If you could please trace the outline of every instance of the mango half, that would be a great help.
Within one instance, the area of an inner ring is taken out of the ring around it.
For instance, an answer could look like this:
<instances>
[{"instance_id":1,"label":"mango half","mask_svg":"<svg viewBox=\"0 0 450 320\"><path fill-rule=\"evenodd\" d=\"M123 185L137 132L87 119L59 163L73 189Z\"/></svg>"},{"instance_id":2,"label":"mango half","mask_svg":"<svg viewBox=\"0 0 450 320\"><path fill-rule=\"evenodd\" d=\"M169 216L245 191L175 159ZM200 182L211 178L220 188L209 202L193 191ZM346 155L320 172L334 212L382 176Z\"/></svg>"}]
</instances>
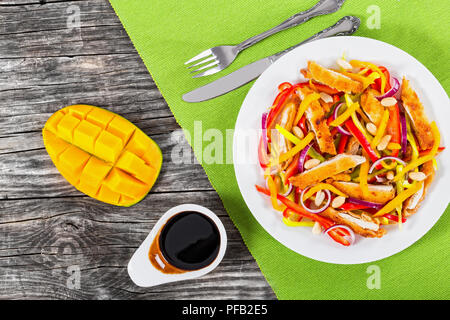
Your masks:
<instances>
[{"instance_id":1,"label":"mango half","mask_svg":"<svg viewBox=\"0 0 450 320\"><path fill-rule=\"evenodd\" d=\"M134 205L145 197L154 184L159 174L162 163L162 152L156 143L132 123L118 115L98 107L86 105L72 105L59 110L50 117L43 128L43 138L45 147L53 162L64 178L80 191L91 197L109 204L128 207Z\"/></svg>"}]
</instances>

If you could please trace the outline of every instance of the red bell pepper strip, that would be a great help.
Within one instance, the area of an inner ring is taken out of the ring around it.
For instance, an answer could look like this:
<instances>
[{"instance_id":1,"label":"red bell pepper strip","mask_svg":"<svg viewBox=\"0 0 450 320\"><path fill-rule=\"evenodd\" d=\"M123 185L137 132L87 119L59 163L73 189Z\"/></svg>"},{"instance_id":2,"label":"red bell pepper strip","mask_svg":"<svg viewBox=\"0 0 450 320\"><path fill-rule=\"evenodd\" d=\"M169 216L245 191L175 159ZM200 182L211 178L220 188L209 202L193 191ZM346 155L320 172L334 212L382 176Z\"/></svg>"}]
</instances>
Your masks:
<instances>
[{"instance_id":1,"label":"red bell pepper strip","mask_svg":"<svg viewBox=\"0 0 450 320\"><path fill-rule=\"evenodd\" d=\"M336 228L336 229L329 231L328 234L333 240L345 246L349 246L351 243L345 238L345 234L342 233L348 232L348 231L344 229ZM345 232L343 232L344 230Z\"/></svg>"},{"instance_id":2,"label":"red bell pepper strip","mask_svg":"<svg viewBox=\"0 0 450 320\"><path fill-rule=\"evenodd\" d=\"M352 203L344 203L343 205L339 207L340 209L348 211L355 210L359 210L368 208L368 207L364 205L360 205Z\"/></svg>"},{"instance_id":3,"label":"red bell pepper strip","mask_svg":"<svg viewBox=\"0 0 450 320\"><path fill-rule=\"evenodd\" d=\"M279 194L278 193L277 198L277 199L285 205L285 206L294 211L298 214L306 218L316 221L321 224L324 228L328 228L335 224L332 220L329 219L316 214L311 213L306 210L298 204ZM257 191L269 196L270 196L270 192L268 189L255 185Z\"/></svg>"},{"instance_id":4,"label":"red bell pepper strip","mask_svg":"<svg viewBox=\"0 0 450 320\"><path fill-rule=\"evenodd\" d=\"M279 93L275 100L275 107L270 110L267 120L267 129L270 129L274 121L278 115L281 111L287 99L290 95L292 92L292 87L285 89Z\"/></svg>"},{"instance_id":5,"label":"red bell pepper strip","mask_svg":"<svg viewBox=\"0 0 450 320\"><path fill-rule=\"evenodd\" d=\"M398 223L399 221L399 217L391 214L385 214L384 217L388 218L388 219ZM406 221L406 220L403 216L402 218L402 223L405 223Z\"/></svg>"},{"instance_id":6,"label":"red bell pepper strip","mask_svg":"<svg viewBox=\"0 0 450 320\"><path fill-rule=\"evenodd\" d=\"M282 83L278 86L278 90L281 91L286 90L284 89L288 89L292 87L292 84L288 82L284 82Z\"/></svg>"},{"instance_id":7,"label":"red bell pepper strip","mask_svg":"<svg viewBox=\"0 0 450 320\"><path fill-rule=\"evenodd\" d=\"M389 124L386 129L386 133L392 136L390 142L400 144L401 142L401 127L399 109L398 104L393 105L395 106L388 107L389 113ZM399 153L400 150L393 150L391 156L397 157Z\"/></svg>"},{"instance_id":8,"label":"red bell pepper strip","mask_svg":"<svg viewBox=\"0 0 450 320\"><path fill-rule=\"evenodd\" d=\"M260 166L264 169L266 169L270 161L269 157L267 153L267 149L266 151L265 148L263 141L263 137L261 137L260 140L258 150L258 157L260 164Z\"/></svg>"},{"instance_id":9,"label":"red bell pepper strip","mask_svg":"<svg viewBox=\"0 0 450 320\"><path fill-rule=\"evenodd\" d=\"M370 158L372 162L376 162L379 158L375 152L370 145L370 144L363 134L355 125L352 120L353 119L349 119L345 121L345 124L347 128L358 141L366 152Z\"/></svg>"},{"instance_id":10,"label":"red bell pepper strip","mask_svg":"<svg viewBox=\"0 0 450 320\"><path fill-rule=\"evenodd\" d=\"M294 158L286 170L285 176L285 180L286 182L289 181L289 178L298 173L298 159L300 155L300 153L297 153L294 157Z\"/></svg>"},{"instance_id":11,"label":"red bell pepper strip","mask_svg":"<svg viewBox=\"0 0 450 320\"><path fill-rule=\"evenodd\" d=\"M307 132L308 131L306 127L306 118L304 114L299 121L297 125L302 130L304 134L305 136Z\"/></svg>"},{"instance_id":12,"label":"red bell pepper strip","mask_svg":"<svg viewBox=\"0 0 450 320\"><path fill-rule=\"evenodd\" d=\"M390 82L390 74L388 70L383 66L379 66L380 71L382 71L386 78L386 83L384 92L385 92L389 91L391 87ZM379 78L377 79L375 79L373 84L370 86L374 89L381 92L381 79ZM369 75L374 71L370 70L368 70L370 71L366 74Z\"/></svg>"},{"instance_id":13,"label":"red bell pepper strip","mask_svg":"<svg viewBox=\"0 0 450 320\"><path fill-rule=\"evenodd\" d=\"M278 194L277 199L283 203L288 209L285 209L286 215L290 214L288 210L291 210L302 217L310 219L319 223L323 228L327 229L336 224L335 222L330 219L321 216L317 214L313 214L307 211L302 207L296 203L283 196ZM333 240L345 246L351 245L350 243L345 237L348 233L348 231L343 229L336 228L328 233ZM257 191L269 196L270 196L270 191L262 187L255 185Z\"/></svg>"},{"instance_id":14,"label":"red bell pepper strip","mask_svg":"<svg viewBox=\"0 0 450 320\"><path fill-rule=\"evenodd\" d=\"M295 188L294 195L294 199L295 203L299 203L300 195L302 190L298 187L293 187Z\"/></svg>"},{"instance_id":15,"label":"red bell pepper strip","mask_svg":"<svg viewBox=\"0 0 450 320\"><path fill-rule=\"evenodd\" d=\"M337 151L338 154L344 153L349 137L348 135L341 135L341 139L340 139Z\"/></svg>"}]
</instances>

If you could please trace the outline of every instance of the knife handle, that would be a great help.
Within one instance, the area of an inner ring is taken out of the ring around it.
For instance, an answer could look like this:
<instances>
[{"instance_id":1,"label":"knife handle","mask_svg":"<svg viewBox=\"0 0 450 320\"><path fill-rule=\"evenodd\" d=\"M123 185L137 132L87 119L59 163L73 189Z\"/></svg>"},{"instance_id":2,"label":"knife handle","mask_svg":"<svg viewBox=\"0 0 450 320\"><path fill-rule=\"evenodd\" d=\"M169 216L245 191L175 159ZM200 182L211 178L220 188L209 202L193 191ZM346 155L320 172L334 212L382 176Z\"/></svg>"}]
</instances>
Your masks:
<instances>
[{"instance_id":1,"label":"knife handle","mask_svg":"<svg viewBox=\"0 0 450 320\"><path fill-rule=\"evenodd\" d=\"M330 37L334 36L345 35L350 35L357 31L360 25L360 19L354 16L346 16L341 18L337 23L323 30L302 42L296 45L278 53L271 56L271 60L274 61L281 57L281 56L294 49L306 43L316 40Z\"/></svg>"},{"instance_id":2,"label":"knife handle","mask_svg":"<svg viewBox=\"0 0 450 320\"><path fill-rule=\"evenodd\" d=\"M253 37L248 39L237 45L237 50L239 52L268 37L274 34L292 27L297 26L305 22L314 17L322 15L329 14L335 12L340 9L345 0L320 0L317 4L308 10L299 13L289 18L283 22L279 25L271 29Z\"/></svg>"}]
</instances>

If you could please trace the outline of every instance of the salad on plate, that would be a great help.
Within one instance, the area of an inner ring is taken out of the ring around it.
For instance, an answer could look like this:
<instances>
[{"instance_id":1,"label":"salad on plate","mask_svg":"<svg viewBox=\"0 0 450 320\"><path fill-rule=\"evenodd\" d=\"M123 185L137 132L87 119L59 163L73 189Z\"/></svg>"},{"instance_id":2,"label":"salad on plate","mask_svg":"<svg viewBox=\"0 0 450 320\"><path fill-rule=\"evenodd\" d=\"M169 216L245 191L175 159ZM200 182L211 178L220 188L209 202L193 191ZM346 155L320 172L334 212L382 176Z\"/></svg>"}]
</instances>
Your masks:
<instances>
[{"instance_id":1,"label":"salad on plate","mask_svg":"<svg viewBox=\"0 0 450 320\"><path fill-rule=\"evenodd\" d=\"M306 68L300 71L306 80L297 84L281 83L273 103L262 115L262 133L258 147L258 156L266 183L265 187L256 185L257 190L269 197L274 210L279 211L283 223L291 227L301 226L312 227L312 233L323 233L344 246L354 244L357 234L364 237L379 238L386 234L386 225L398 224L400 230L410 216L417 212L433 180L437 167L436 157L444 148L440 146L440 134L435 122L429 122L424 107L409 80L391 77L388 68L370 62L355 60L347 61L344 57L337 60L335 68L327 68L314 61L308 61Z\"/></svg>"}]
</instances>

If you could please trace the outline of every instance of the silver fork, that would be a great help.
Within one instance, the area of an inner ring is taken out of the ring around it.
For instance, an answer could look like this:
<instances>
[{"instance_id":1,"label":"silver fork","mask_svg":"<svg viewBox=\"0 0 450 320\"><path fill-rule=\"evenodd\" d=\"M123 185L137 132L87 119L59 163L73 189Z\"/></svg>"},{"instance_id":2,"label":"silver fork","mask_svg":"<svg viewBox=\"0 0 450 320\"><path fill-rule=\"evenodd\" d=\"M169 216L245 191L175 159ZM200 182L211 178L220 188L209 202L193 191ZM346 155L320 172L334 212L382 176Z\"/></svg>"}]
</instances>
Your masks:
<instances>
[{"instance_id":1,"label":"silver fork","mask_svg":"<svg viewBox=\"0 0 450 320\"><path fill-rule=\"evenodd\" d=\"M237 45L217 46L206 50L184 63L186 64L188 69L196 69L191 72L194 78L210 75L218 72L229 66L235 59L238 54L242 51L262 40L272 35L281 31L301 24L314 17L335 12L341 8L345 0L320 0L317 4L308 10L299 13L291 17L279 25L269 30L248 39ZM204 70L198 74L197 72Z\"/></svg>"}]
</instances>

